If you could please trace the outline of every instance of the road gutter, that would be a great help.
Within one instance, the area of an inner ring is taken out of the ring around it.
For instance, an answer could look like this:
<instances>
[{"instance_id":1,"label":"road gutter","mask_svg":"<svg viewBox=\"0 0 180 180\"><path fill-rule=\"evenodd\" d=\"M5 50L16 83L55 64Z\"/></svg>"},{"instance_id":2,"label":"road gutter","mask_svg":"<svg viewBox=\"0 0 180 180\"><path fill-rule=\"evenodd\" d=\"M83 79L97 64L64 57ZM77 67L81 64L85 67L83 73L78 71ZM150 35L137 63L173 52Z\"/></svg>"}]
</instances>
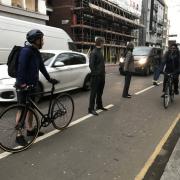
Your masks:
<instances>
[{"instance_id":1,"label":"road gutter","mask_svg":"<svg viewBox=\"0 0 180 180\"><path fill-rule=\"evenodd\" d=\"M135 178L135 180L143 180L150 167L152 166L155 160L160 153L164 145L170 136L177 124L180 120L180 112L177 117L175 119L170 127L163 137L159 143L156 147L154 151L147 161L144 166L140 171Z\"/></svg>"}]
</instances>

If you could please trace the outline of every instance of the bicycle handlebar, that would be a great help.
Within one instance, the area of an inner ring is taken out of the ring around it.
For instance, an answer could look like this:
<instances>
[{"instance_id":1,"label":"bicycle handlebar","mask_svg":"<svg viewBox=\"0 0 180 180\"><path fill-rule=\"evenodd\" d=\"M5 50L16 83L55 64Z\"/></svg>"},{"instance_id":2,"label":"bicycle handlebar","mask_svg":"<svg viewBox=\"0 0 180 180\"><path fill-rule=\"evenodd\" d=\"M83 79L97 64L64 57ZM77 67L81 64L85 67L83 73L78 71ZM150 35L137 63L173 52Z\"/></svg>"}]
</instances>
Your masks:
<instances>
[{"instance_id":1,"label":"bicycle handlebar","mask_svg":"<svg viewBox=\"0 0 180 180\"><path fill-rule=\"evenodd\" d=\"M36 88L36 86L32 85L28 85L24 87L19 87L21 86L14 85L15 88L20 91L28 91L32 90ZM55 80L57 81L50 82L52 86L51 87L51 91L54 91L55 87L54 86L59 83L61 82L59 81Z\"/></svg>"}]
</instances>

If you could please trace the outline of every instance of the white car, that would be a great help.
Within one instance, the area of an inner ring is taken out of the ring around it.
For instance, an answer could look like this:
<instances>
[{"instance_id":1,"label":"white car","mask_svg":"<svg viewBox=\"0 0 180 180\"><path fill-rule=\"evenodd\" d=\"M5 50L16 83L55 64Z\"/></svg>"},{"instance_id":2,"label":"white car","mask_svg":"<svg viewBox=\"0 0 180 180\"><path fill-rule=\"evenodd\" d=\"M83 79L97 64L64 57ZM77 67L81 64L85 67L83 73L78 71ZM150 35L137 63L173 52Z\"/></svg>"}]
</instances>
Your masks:
<instances>
[{"instance_id":1,"label":"white car","mask_svg":"<svg viewBox=\"0 0 180 180\"><path fill-rule=\"evenodd\" d=\"M90 88L90 75L89 60L86 54L81 53L72 51L58 50L42 50L41 53L42 56L47 70L50 75L51 78L54 78L61 82L55 85L55 93L57 93L71 90L79 88L83 88L85 90L89 90ZM7 65L0 65L0 102L10 102L17 101L17 97L15 88L13 87L15 83L15 79L8 76L7 69ZM50 91L51 89L51 85L44 77L40 72L39 77L39 79L38 90L44 92Z\"/></svg>"}]
</instances>

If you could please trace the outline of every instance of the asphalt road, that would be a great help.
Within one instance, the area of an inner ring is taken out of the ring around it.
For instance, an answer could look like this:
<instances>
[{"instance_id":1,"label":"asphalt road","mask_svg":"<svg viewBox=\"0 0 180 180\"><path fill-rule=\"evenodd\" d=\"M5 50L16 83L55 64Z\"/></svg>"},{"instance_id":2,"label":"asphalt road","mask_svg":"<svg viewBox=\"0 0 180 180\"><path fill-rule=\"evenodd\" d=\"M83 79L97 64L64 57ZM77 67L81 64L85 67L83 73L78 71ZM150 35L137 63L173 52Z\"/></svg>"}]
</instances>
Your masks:
<instances>
[{"instance_id":1,"label":"asphalt road","mask_svg":"<svg viewBox=\"0 0 180 180\"><path fill-rule=\"evenodd\" d=\"M175 96L175 101L166 111L163 107L163 103L160 97L163 86L154 87L137 95L136 93L152 85L152 77L134 76L131 83L130 92L133 96L132 99L125 99L121 98L124 79L124 77L119 75L116 68L112 68L108 73L106 77L106 84L103 97L104 106L112 104L113 106L107 111L100 112L99 116L91 116L62 132L56 134L35 144L29 149L23 152L11 155L0 159L0 180L29 180L33 179L40 180L55 180L59 179L64 180L132 180L140 171L172 123L179 113L180 96ZM89 100L89 92L77 91L70 92L75 102L75 114L73 120L74 121L87 115L88 104ZM45 111L47 106L48 98L44 98L40 106ZM42 130L46 132L54 129L50 127ZM0 157L3 152L0 150ZM0 108L4 108L4 103Z\"/></svg>"}]
</instances>

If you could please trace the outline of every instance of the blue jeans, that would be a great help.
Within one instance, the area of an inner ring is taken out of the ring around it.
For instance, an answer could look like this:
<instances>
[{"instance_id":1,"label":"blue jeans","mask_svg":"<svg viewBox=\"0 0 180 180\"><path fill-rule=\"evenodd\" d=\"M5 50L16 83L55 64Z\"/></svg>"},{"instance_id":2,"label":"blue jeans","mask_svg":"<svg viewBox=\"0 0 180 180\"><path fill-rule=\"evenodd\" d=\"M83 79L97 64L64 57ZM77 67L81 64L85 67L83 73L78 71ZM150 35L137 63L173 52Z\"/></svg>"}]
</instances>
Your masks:
<instances>
[{"instance_id":1,"label":"blue jeans","mask_svg":"<svg viewBox=\"0 0 180 180\"><path fill-rule=\"evenodd\" d=\"M154 69L154 73L153 80L156 81L158 80L160 75L160 71L159 66L155 66Z\"/></svg>"}]
</instances>

